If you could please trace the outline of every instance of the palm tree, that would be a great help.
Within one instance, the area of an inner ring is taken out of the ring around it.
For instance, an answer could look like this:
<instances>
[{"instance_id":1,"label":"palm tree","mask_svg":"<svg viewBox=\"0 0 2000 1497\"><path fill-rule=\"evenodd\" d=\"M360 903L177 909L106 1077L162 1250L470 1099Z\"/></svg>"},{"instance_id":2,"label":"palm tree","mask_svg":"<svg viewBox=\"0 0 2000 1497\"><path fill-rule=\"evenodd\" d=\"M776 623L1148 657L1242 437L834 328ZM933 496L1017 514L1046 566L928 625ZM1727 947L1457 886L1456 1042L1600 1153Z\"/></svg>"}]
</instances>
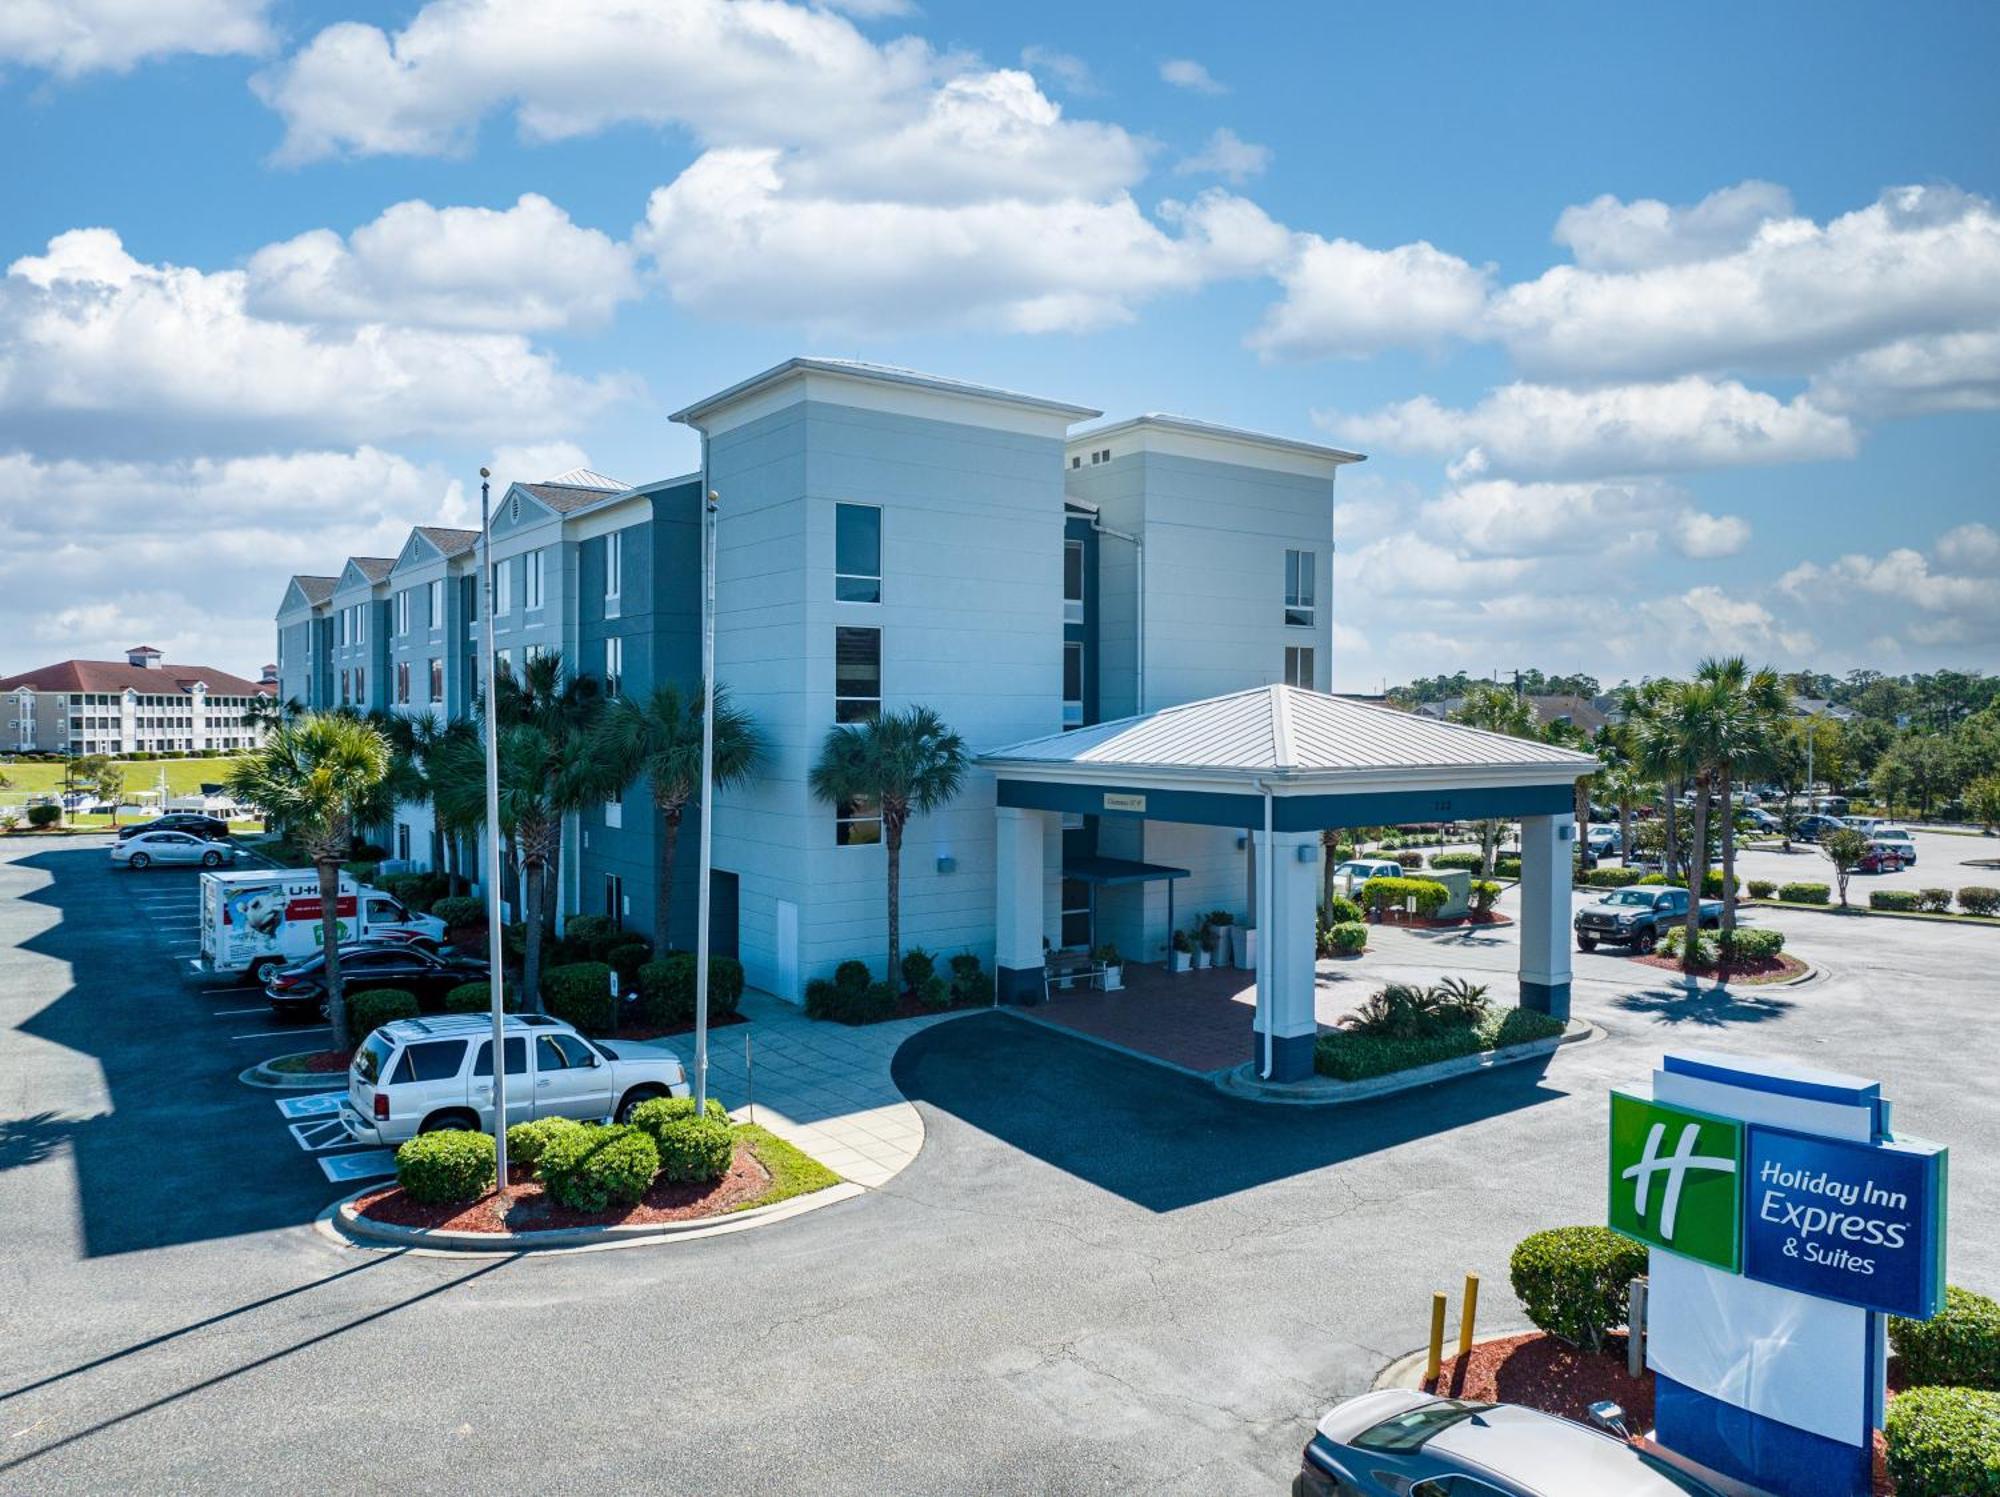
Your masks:
<instances>
[{"instance_id":1,"label":"palm tree","mask_svg":"<svg viewBox=\"0 0 2000 1497\"><path fill-rule=\"evenodd\" d=\"M357 828L380 819L387 809L385 788L391 760L390 745L376 727L347 714L308 712L273 727L263 747L241 758L232 769L228 784L234 799L257 807L311 858L318 875L328 1017L335 1049L348 1049L351 1043L338 952L338 905L340 864L348 854Z\"/></svg>"},{"instance_id":2,"label":"palm tree","mask_svg":"<svg viewBox=\"0 0 2000 1497\"><path fill-rule=\"evenodd\" d=\"M1573 816L1576 826L1578 863L1583 869L1592 866L1587 830L1589 826L1592 793L1601 770L1575 780L1573 792ZM1558 720L1550 723L1542 732L1543 740L1556 746L1594 755L1597 747L1589 735L1570 721Z\"/></svg>"},{"instance_id":3,"label":"palm tree","mask_svg":"<svg viewBox=\"0 0 2000 1497\"><path fill-rule=\"evenodd\" d=\"M1671 880L1680 870L1678 816L1680 795L1688 776L1688 766L1681 754L1681 747L1666 722L1676 702L1682 683L1662 678L1645 682L1634 693L1627 713L1626 735L1636 769L1649 781L1659 783L1664 804L1663 829L1664 835L1663 872Z\"/></svg>"},{"instance_id":4,"label":"palm tree","mask_svg":"<svg viewBox=\"0 0 2000 1497\"><path fill-rule=\"evenodd\" d=\"M1683 782L1693 785L1692 829L1686 864L1689 897L1683 937L1682 969L1691 979L1698 971L1698 941L1701 898L1708 868L1708 820L1715 767L1726 755L1727 690L1710 681L1675 682L1657 696L1640 728L1644 760L1657 767L1672 788Z\"/></svg>"},{"instance_id":5,"label":"palm tree","mask_svg":"<svg viewBox=\"0 0 2000 1497\"><path fill-rule=\"evenodd\" d=\"M1741 655L1723 659L1707 658L1698 665L1694 678L1713 693L1716 756L1711 767L1721 808L1722 931L1734 931L1736 903L1734 888L1735 814L1733 787L1739 775L1770 759L1775 738L1788 707L1788 697L1775 670L1768 666L1752 671Z\"/></svg>"},{"instance_id":6,"label":"palm tree","mask_svg":"<svg viewBox=\"0 0 2000 1497\"><path fill-rule=\"evenodd\" d=\"M888 981L896 982L900 964L900 856L905 826L912 812L929 813L957 794L969 762L963 740L929 707L915 705L897 712L886 712L871 722L835 726L828 732L808 781L815 797L835 804L864 803L878 806L887 853Z\"/></svg>"},{"instance_id":7,"label":"palm tree","mask_svg":"<svg viewBox=\"0 0 2000 1497\"><path fill-rule=\"evenodd\" d=\"M1527 738L1535 736L1535 721L1532 709L1522 696L1494 685L1482 684L1473 688L1458 711L1452 714L1453 721L1514 737ZM1482 876L1490 878L1493 872L1501 823L1489 818L1479 823L1482 857Z\"/></svg>"},{"instance_id":8,"label":"palm tree","mask_svg":"<svg viewBox=\"0 0 2000 1497\"><path fill-rule=\"evenodd\" d=\"M447 744L476 741L476 730L464 719L445 720L429 710L383 714L377 721L393 751L388 784L396 802L429 807L438 827L449 890L459 894L463 881L459 871L459 833L467 827L451 824L438 803L436 777L445 758Z\"/></svg>"},{"instance_id":9,"label":"palm tree","mask_svg":"<svg viewBox=\"0 0 2000 1497\"><path fill-rule=\"evenodd\" d=\"M591 732L603 708L602 684L589 675L568 673L559 654L547 649L525 660L518 675L506 661L497 664L495 714L501 729L520 724L533 725L560 739L575 740ZM546 933L553 935L557 902L548 900L542 909ZM564 828L559 818L555 831L555 854L550 866L560 866ZM525 850L516 845L510 848L525 877L528 864Z\"/></svg>"},{"instance_id":10,"label":"palm tree","mask_svg":"<svg viewBox=\"0 0 2000 1497\"><path fill-rule=\"evenodd\" d=\"M1636 767L1623 729L1608 727L1599 731L1593 748L1605 768L1602 777L1604 794L1617 805L1620 822L1620 852L1622 860L1629 863L1633 852L1633 804L1646 790L1646 783Z\"/></svg>"},{"instance_id":11,"label":"palm tree","mask_svg":"<svg viewBox=\"0 0 2000 1497\"><path fill-rule=\"evenodd\" d=\"M593 758L608 781L620 788L645 775L659 820L660 856L655 896L654 939L662 951L670 945L671 898L679 831L688 804L700 794L703 741L702 701L699 693L685 693L674 683L658 686L645 698L619 697L609 704L596 730ZM713 783L719 787L747 781L761 750L751 717L729 704L725 689L716 688L713 755Z\"/></svg>"}]
</instances>

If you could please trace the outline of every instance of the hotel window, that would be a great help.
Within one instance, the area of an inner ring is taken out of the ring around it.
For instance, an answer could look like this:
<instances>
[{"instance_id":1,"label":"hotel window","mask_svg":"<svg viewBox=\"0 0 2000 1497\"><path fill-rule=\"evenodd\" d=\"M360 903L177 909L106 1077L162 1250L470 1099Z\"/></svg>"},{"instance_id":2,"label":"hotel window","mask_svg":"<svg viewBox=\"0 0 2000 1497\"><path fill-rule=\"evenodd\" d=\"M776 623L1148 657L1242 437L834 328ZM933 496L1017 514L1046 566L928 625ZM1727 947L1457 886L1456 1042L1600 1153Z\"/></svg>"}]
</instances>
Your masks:
<instances>
[{"instance_id":1,"label":"hotel window","mask_svg":"<svg viewBox=\"0 0 2000 1497\"><path fill-rule=\"evenodd\" d=\"M337 646L344 647L349 643L348 635L349 625L349 610L345 609L337 610L336 640Z\"/></svg>"},{"instance_id":2,"label":"hotel window","mask_svg":"<svg viewBox=\"0 0 2000 1497\"><path fill-rule=\"evenodd\" d=\"M1064 643L1063 670L1063 721L1065 728L1081 726L1084 714L1084 673L1083 646L1081 642L1069 641Z\"/></svg>"},{"instance_id":3,"label":"hotel window","mask_svg":"<svg viewBox=\"0 0 2000 1497\"><path fill-rule=\"evenodd\" d=\"M1082 880L1062 879L1061 884L1061 946L1065 949L1088 949L1092 944L1092 906L1090 886Z\"/></svg>"},{"instance_id":4,"label":"hotel window","mask_svg":"<svg viewBox=\"0 0 2000 1497\"><path fill-rule=\"evenodd\" d=\"M395 595L395 634L399 637L406 637L410 632L410 615L411 589L401 589Z\"/></svg>"},{"instance_id":5,"label":"hotel window","mask_svg":"<svg viewBox=\"0 0 2000 1497\"><path fill-rule=\"evenodd\" d=\"M622 923L625 911L625 900L622 875L606 873L604 885L605 897L603 913L610 921L614 929L622 930ZM664 933L656 933L663 945L665 941Z\"/></svg>"},{"instance_id":6,"label":"hotel window","mask_svg":"<svg viewBox=\"0 0 2000 1497\"><path fill-rule=\"evenodd\" d=\"M496 677L512 677L511 650L502 648L494 650L494 668Z\"/></svg>"},{"instance_id":7,"label":"hotel window","mask_svg":"<svg viewBox=\"0 0 2000 1497\"><path fill-rule=\"evenodd\" d=\"M840 723L871 721L879 716L882 696L881 649L882 630L874 628L838 627L835 631L835 720Z\"/></svg>"},{"instance_id":8,"label":"hotel window","mask_svg":"<svg viewBox=\"0 0 2000 1497\"><path fill-rule=\"evenodd\" d=\"M859 603L880 603L882 595L882 511L876 506L840 503L836 505L836 601Z\"/></svg>"},{"instance_id":9,"label":"hotel window","mask_svg":"<svg viewBox=\"0 0 2000 1497\"><path fill-rule=\"evenodd\" d=\"M435 579L427 585L428 628L433 632L441 630L445 621L445 583L443 579Z\"/></svg>"},{"instance_id":10,"label":"hotel window","mask_svg":"<svg viewBox=\"0 0 2000 1497\"><path fill-rule=\"evenodd\" d=\"M440 657L431 657L428 662L429 701L440 704L444 699L444 660Z\"/></svg>"},{"instance_id":11,"label":"hotel window","mask_svg":"<svg viewBox=\"0 0 2000 1497\"><path fill-rule=\"evenodd\" d=\"M603 813L604 825L609 828L622 828L623 793L622 789L614 792L603 804Z\"/></svg>"},{"instance_id":12,"label":"hotel window","mask_svg":"<svg viewBox=\"0 0 2000 1497\"><path fill-rule=\"evenodd\" d=\"M1064 623L1081 625L1084 621L1085 569L1085 548L1082 539L1065 540L1063 577Z\"/></svg>"},{"instance_id":13,"label":"hotel window","mask_svg":"<svg viewBox=\"0 0 2000 1497\"><path fill-rule=\"evenodd\" d=\"M619 599L622 593L623 531L613 531L605 537L605 580L604 591L607 601Z\"/></svg>"},{"instance_id":14,"label":"hotel window","mask_svg":"<svg viewBox=\"0 0 2000 1497\"><path fill-rule=\"evenodd\" d=\"M407 824L399 822L396 825L396 857L407 864L411 859L411 837L410 828Z\"/></svg>"},{"instance_id":15,"label":"hotel window","mask_svg":"<svg viewBox=\"0 0 2000 1497\"><path fill-rule=\"evenodd\" d=\"M623 660L623 639L617 635L605 639L605 658L603 676L603 695L608 699L615 699L620 695L622 684Z\"/></svg>"},{"instance_id":16,"label":"hotel window","mask_svg":"<svg viewBox=\"0 0 2000 1497\"><path fill-rule=\"evenodd\" d=\"M398 705L408 705L410 701L410 683L411 677L410 666L407 661L399 661L395 668L395 700Z\"/></svg>"},{"instance_id":17,"label":"hotel window","mask_svg":"<svg viewBox=\"0 0 2000 1497\"><path fill-rule=\"evenodd\" d=\"M468 632L477 625L480 618L480 588L477 574L461 578L461 594L462 610L468 625Z\"/></svg>"},{"instance_id":18,"label":"hotel window","mask_svg":"<svg viewBox=\"0 0 2000 1497\"><path fill-rule=\"evenodd\" d=\"M497 627L512 610L511 589L511 563L507 561L494 562L492 569L493 614Z\"/></svg>"},{"instance_id":19,"label":"hotel window","mask_svg":"<svg viewBox=\"0 0 2000 1497\"><path fill-rule=\"evenodd\" d=\"M537 610L544 606L545 550L537 549L526 554L524 558L524 609Z\"/></svg>"},{"instance_id":20,"label":"hotel window","mask_svg":"<svg viewBox=\"0 0 2000 1497\"><path fill-rule=\"evenodd\" d=\"M1314 650L1309 647L1287 646L1285 650L1285 685L1308 690L1315 689L1315 669Z\"/></svg>"},{"instance_id":21,"label":"hotel window","mask_svg":"<svg viewBox=\"0 0 2000 1497\"><path fill-rule=\"evenodd\" d=\"M879 803L871 799L862 800L838 802L836 806L836 844L841 846L877 845L883 838Z\"/></svg>"},{"instance_id":22,"label":"hotel window","mask_svg":"<svg viewBox=\"0 0 2000 1497\"><path fill-rule=\"evenodd\" d=\"M364 667L357 667L353 670L355 699L358 704L366 704L365 675Z\"/></svg>"},{"instance_id":23,"label":"hotel window","mask_svg":"<svg viewBox=\"0 0 2000 1497\"><path fill-rule=\"evenodd\" d=\"M1285 596L1284 621L1286 625L1311 627L1315 621L1315 552L1288 549L1285 554Z\"/></svg>"},{"instance_id":24,"label":"hotel window","mask_svg":"<svg viewBox=\"0 0 2000 1497\"><path fill-rule=\"evenodd\" d=\"M352 700L350 693L350 672L344 669L340 673L340 705L350 705Z\"/></svg>"},{"instance_id":25,"label":"hotel window","mask_svg":"<svg viewBox=\"0 0 2000 1497\"><path fill-rule=\"evenodd\" d=\"M365 643L366 637L367 605L354 605L353 612L353 643L358 644Z\"/></svg>"}]
</instances>

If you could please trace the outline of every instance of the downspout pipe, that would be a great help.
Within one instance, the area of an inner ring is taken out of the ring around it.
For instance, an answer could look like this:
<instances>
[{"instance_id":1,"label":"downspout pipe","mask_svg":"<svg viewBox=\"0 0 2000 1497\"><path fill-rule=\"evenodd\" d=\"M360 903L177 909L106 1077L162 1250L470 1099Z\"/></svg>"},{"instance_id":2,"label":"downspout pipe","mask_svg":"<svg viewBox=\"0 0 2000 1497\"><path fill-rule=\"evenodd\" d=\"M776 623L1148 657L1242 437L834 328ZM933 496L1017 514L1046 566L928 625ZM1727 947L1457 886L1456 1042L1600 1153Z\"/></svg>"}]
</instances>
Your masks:
<instances>
[{"instance_id":1,"label":"downspout pipe","mask_svg":"<svg viewBox=\"0 0 2000 1497\"><path fill-rule=\"evenodd\" d=\"M1146 647L1145 618L1145 551L1143 539L1138 535L1104 526L1096 514L1090 516L1090 527L1096 533L1129 542L1135 549L1136 583L1135 665L1136 713L1143 714L1146 710L1145 671Z\"/></svg>"},{"instance_id":2,"label":"downspout pipe","mask_svg":"<svg viewBox=\"0 0 2000 1497\"><path fill-rule=\"evenodd\" d=\"M1274 909L1273 889L1274 865L1273 851L1274 813L1272 789L1269 781L1260 778L1254 782L1261 792L1263 801L1263 834L1258 848L1257 877L1257 906L1258 952L1256 967L1258 1002L1263 1031L1263 1063L1261 1079L1269 1081L1274 1074L1274 997L1270 985L1270 973L1273 965L1271 913Z\"/></svg>"}]
</instances>

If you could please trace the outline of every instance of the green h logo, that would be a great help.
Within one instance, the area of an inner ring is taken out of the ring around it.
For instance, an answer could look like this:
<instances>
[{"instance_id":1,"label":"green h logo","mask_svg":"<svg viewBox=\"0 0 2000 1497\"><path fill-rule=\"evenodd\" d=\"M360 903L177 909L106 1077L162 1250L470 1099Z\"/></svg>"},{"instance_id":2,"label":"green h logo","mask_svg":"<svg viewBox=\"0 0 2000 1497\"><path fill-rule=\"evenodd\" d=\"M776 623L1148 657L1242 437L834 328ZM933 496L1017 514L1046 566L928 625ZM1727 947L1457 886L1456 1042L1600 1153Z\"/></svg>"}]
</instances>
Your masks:
<instances>
[{"instance_id":1,"label":"green h logo","mask_svg":"<svg viewBox=\"0 0 2000 1497\"><path fill-rule=\"evenodd\" d=\"M1610 1227L1636 1240L1734 1273L1740 1269L1741 1189L1744 1131L1742 1123L1615 1092L1611 1096Z\"/></svg>"}]
</instances>

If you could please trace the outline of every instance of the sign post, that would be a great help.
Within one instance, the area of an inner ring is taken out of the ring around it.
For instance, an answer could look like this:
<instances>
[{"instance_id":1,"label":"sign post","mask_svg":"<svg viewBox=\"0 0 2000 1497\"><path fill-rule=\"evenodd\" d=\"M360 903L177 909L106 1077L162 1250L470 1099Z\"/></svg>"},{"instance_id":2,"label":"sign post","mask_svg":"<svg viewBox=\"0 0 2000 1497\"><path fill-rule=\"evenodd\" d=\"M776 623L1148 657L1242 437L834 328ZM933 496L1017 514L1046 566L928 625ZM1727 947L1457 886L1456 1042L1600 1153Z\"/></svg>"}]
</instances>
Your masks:
<instances>
[{"instance_id":1,"label":"sign post","mask_svg":"<svg viewBox=\"0 0 2000 1497\"><path fill-rule=\"evenodd\" d=\"M1864 1497L1870 1490L1873 1437L1885 1405L1886 1317L1930 1318L1944 1305L1947 1151L1894 1133L1878 1083L1786 1062L1678 1051L1665 1056L1648 1095L1614 1092L1611 1096L1608 1225L1649 1248L1646 1363L1655 1375L1656 1438L1665 1446L1722 1473L1790 1497Z\"/></svg>"}]
</instances>

